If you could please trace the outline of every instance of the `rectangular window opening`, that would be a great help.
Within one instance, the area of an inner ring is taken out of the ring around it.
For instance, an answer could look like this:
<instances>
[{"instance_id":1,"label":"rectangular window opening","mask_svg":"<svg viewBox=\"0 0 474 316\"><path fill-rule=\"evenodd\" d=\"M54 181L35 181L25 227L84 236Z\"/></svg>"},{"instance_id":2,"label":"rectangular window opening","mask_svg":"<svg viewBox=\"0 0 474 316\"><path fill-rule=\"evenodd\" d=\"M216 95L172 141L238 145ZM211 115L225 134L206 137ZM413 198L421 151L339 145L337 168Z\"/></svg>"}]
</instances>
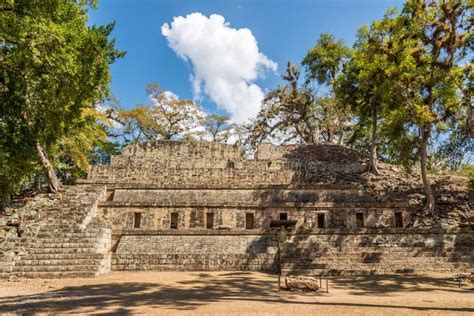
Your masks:
<instances>
[{"instance_id":1,"label":"rectangular window opening","mask_svg":"<svg viewBox=\"0 0 474 316\"><path fill-rule=\"evenodd\" d=\"M279 218L280 216L280 220L288 220L288 214L286 213L280 213Z\"/></svg>"},{"instance_id":2,"label":"rectangular window opening","mask_svg":"<svg viewBox=\"0 0 474 316\"><path fill-rule=\"evenodd\" d=\"M134 226L132 227L136 228L140 228L141 226L142 213L137 212L135 213L134 214Z\"/></svg>"},{"instance_id":3,"label":"rectangular window opening","mask_svg":"<svg viewBox=\"0 0 474 316\"><path fill-rule=\"evenodd\" d=\"M178 213L174 212L172 213L171 214L170 229L178 229Z\"/></svg>"},{"instance_id":4,"label":"rectangular window opening","mask_svg":"<svg viewBox=\"0 0 474 316\"><path fill-rule=\"evenodd\" d=\"M358 212L360 213L356 213L356 227L359 228L363 228L365 226L364 219L364 213Z\"/></svg>"},{"instance_id":5,"label":"rectangular window opening","mask_svg":"<svg viewBox=\"0 0 474 316\"><path fill-rule=\"evenodd\" d=\"M318 214L317 215L317 222L318 228L325 228L325 214L320 213Z\"/></svg>"},{"instance_id":6,"label":"rectangular window opening","mask_svg":"<svg viewBox=\"0 0 474 316\"><path fill-rule=\"evenodd\" d=\"M399 228L403 228L403 217L402 212L395 212L395 227Z\"/></svg>"},{"instance_id":7,"label":"rectangular window opening","mask_svg":"<svg viewBox=\"0 0 474 316\"><path fill-rule=\"evenodd\" d=\"M246 229L253 229L254 227L254 214L252 213L246 213Z\"/></svg>"},{"instance_id":8,"label":"rectangular window opening","mask_svg":"<svg viewBox=\"0 0 474 316\"><path fill-rule=\"evenodd\" d=\"M214 213L207 213L206 216L206 228L209 229L213 229L214 223Z\"/></svg>"}]
</instances>

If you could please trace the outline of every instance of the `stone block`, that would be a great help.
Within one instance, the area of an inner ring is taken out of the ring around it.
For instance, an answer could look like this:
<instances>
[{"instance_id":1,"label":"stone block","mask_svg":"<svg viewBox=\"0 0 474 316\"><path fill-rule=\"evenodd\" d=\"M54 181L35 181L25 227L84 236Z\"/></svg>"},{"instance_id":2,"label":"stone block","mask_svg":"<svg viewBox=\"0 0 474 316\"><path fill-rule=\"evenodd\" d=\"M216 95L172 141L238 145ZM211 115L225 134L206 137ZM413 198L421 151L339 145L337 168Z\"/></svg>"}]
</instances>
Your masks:
<instances>
[{"instance_id":1,"label":"stone block","mask_svg":"<svg viewBox=\"0 0 474 316\"><path fill-rule=\"evenodd\" d=\"M312 291L316 292L320 289L319 285L319 281L317 278L308 276L286 276L285 279L285 288L291 291Z\"/></svg>"}]
</instances>

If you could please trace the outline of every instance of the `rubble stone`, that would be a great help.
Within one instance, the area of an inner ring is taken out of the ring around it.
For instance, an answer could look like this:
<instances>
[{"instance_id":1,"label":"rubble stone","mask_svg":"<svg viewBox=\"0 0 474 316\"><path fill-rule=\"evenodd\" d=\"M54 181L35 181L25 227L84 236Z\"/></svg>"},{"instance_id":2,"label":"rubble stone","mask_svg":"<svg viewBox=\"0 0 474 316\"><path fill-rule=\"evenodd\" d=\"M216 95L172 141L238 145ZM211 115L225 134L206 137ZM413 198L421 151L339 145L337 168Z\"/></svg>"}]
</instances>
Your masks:
<instances>
[{"instance_id":1,"label":"rubble stone","mask_svg":"<svg viewBox=\"0 0 474 316\"><path fill-rule=\"evenodd\" d=\"M315 291L315 292L319 291L320 287L319 286L319 282L317 278L308 276L289 276L285 277L285 283L286 289L290 290L291 291Z\"/></svg>"}]
</instances>

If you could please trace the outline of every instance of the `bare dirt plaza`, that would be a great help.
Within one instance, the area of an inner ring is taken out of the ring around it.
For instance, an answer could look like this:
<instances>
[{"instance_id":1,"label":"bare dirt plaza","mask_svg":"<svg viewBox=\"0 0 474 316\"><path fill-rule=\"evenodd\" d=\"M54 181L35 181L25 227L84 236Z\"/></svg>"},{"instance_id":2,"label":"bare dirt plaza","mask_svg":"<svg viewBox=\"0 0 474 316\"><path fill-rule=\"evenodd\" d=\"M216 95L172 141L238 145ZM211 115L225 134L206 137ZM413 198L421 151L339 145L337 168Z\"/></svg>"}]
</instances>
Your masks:
<instances>
[{"instance_id":1,"label":"bare dirt plaza","mask_svg":"<svg viewBox=\"0 0 474 316\"><path fill-rule=\"evenodd\" d=\"M212 314L216 315L243 314L266 315L272 314L291 315L305 314L360 315L470 315L474 312L474 286L469 283L460 288L449 278L453 275L395 276L348 277L336 277L330 280L328 293L304 293L277 291L276 276L257 272L114 272L92 279L77 279L35 280L19 279L9 282L5 280L0 281L0 313L34 314L38 313L79 314Z\"/></svg>"}]
</instances>

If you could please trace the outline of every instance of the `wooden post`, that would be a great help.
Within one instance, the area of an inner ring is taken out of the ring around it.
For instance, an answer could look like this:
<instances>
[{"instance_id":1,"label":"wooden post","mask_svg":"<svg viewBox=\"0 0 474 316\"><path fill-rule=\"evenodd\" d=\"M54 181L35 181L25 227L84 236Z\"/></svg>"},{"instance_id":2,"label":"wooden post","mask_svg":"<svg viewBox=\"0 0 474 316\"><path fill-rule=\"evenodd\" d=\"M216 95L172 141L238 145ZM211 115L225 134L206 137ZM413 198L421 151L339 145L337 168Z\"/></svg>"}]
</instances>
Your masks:
<instances>
[{"instance_id":1,"label":"wooden post","mask_svg":"<svg viewBox=\"0 0 474 316\"><path fill-rule=\"evenodd\" d=\"M281 258L280 241L280 236L278 236L278 289L279 293L281 289Z\"/></svg>"},{"instance_id":2,"label":"wooden post","mask_svg":"<svg viewBox=\"0 0 474 316\"><path fill-rule=\"evenodd\" d=\"M326 293L329 293L329 289L328 285L329 283L328 282L328 278L326 278Z\"/></svg>"}]
</instances>

